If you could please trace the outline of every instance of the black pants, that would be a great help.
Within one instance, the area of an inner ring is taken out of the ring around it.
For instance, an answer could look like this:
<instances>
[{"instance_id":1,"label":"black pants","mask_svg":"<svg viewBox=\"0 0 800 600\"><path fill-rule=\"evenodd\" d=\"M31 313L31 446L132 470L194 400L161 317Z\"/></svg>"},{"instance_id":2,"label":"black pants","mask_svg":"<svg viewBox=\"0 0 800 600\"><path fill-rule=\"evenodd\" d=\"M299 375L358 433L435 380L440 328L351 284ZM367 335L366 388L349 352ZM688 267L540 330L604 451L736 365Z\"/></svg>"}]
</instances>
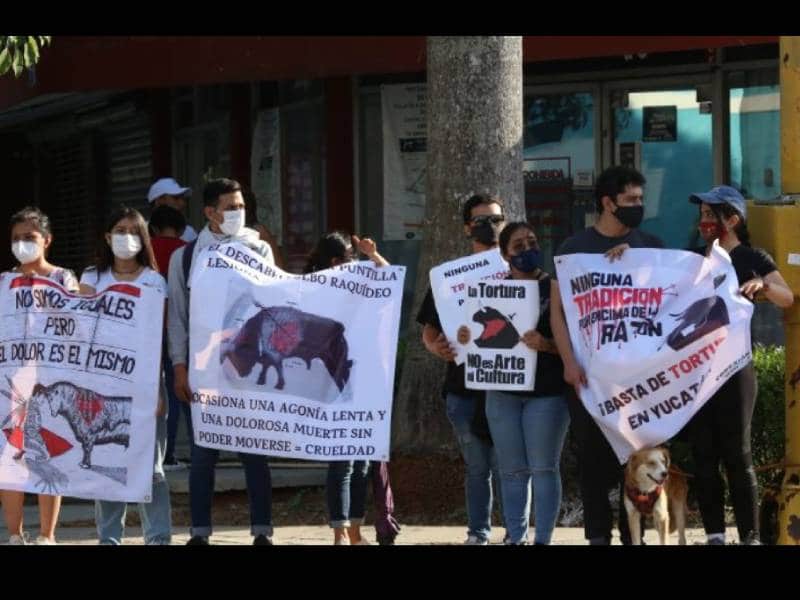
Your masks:
<instances>
[{"instance_id":1,"label":"black pants","mask_svg":"<svg viewBox=\"0 0 800 600\"><path fill-rule=\"evenodd\" d=\"M757 392L757 384L753 366L751 362L728 380L694 417L687 428L696 466L694 485L706 534L724 533L724 486L720 471L720 461L725 467L740 541L744 541L750 534L758 535L758 494L757 481L752 462L751 447L751 424Z\"/></svg>"},{"instance_id":2,"label":"black pants","mask_svg":"<svg viewBox=\"0 0 800 600\"><path fill-rule=\"evenodd\" d=\"M609 496L610 488L620 487L619 526L621 542L626 545L630 545L630 535L626 511L624 507L624 470L601 430L571 388L567 392L568 405L571 419L570 430L575 442L578 464L580 489L584 511L584 527L586 539L605 538L610 541L613 524L613 514Z\"/></svg>"}]
</instances>

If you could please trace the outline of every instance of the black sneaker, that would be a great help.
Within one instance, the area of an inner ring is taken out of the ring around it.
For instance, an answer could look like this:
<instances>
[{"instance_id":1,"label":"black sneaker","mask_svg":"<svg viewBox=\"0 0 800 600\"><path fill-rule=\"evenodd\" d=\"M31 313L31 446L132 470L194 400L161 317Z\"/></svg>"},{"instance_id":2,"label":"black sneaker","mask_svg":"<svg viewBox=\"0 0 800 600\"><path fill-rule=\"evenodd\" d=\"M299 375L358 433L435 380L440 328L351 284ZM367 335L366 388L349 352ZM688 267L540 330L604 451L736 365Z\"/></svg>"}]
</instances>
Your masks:
<instances>
[{"instance_id":1,"label":"black sneaker","mask_svg":"<svg viewBox=\"0 0 800 600\"><path fill-rule=\"evenodd\" d=\"M611 541L610 537L602 536L589 539L589 545L595 546L598 545L602 546L605 545L610 545Z\"/></svg>"},{"instance_id":2,"label":"black sneaker","mask_svg":"<svg viewBox=\"0 0 800 600\"><path fill-rule=\"evenodd\" d=\"M261 535L256 536L253 541L253 545L274 545L271 537L264 534L259 534Z\"/></svg>"},{"instance_id":3,"label":"black sneaker","mask_svg":"<svg viewBox=\"0 0 800 600\"><path fill-rule=\"evenodd\" d=\"M210 545L208 538L204 536L192 536L186 544L188 546L197 546Z\"/></svg>"}]
</instances>

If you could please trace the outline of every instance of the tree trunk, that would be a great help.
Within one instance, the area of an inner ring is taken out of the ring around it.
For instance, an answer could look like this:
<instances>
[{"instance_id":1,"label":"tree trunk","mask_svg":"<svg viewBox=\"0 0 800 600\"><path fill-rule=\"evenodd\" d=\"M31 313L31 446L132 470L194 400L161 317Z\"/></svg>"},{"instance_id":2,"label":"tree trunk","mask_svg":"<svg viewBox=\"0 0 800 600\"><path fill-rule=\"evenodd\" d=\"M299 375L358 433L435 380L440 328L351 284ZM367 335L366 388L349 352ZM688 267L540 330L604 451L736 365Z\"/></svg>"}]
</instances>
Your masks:
<instances>
[{"instance_id":1,"label":"tree trunk","mask_svg":"<svg viewBox=\"0 0 800 600\"><path fill-rule=\"evenodd\" d=\"M394 449L406 453L422 453L452 449L456 443L445 414L445 404L441 396L446 363L427 352L421 342L421 329L414 320L429 285L429 271L433 266L470 253L470 244L463 232L462 205L474 193L488 193L502 198L508 221L524 219L524 194L522 152L522 37L428 37L427 48L427 174L425 227L413 305L412 320L399 390L394 409Z\"/></svg>"}]
</instances>

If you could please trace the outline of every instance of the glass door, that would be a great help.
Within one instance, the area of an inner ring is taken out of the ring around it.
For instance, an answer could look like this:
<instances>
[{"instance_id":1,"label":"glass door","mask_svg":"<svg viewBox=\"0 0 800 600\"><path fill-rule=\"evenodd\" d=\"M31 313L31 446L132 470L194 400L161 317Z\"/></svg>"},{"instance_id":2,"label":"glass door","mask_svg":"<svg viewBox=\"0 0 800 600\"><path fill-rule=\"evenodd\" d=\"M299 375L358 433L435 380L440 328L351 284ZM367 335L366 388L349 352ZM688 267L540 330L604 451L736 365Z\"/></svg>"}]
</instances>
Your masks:
<instances>
[{"instance_id":1,"label":"glass door","mask_svg":"<svg viewBox=\"0 0 800 600\"><path fill-rule=\"evenodd\" d=\"M552 256L563 240L585 227L593 212L592 190L599 154L598 118L599 114L599 86L581 85L577 86L539 86L526 88L524 98L524 127L523 148L526 214L529 222L533 225L540 242L544 265L552 265Z\"/></svg>"},{"instance_id":2,"label":"glass door","mask_svg":"<svg viewBox=\"0 0 800 600\"><path fill-rule=\"evenodd\" d=\"M698 86L711 86L708 74L698 77L693 75L673 80L616 82L606 87L604 97L608 109L606 116L612 136L605 148L604 164L627 164L642 172L647 181L645 188L645 213L642 229L660 237L668 248L687 248L696 244L697 207L688 202L688 197L695 192L708 190L713 184L712 103L698 93Z\"/></svg>"}]
</instances>

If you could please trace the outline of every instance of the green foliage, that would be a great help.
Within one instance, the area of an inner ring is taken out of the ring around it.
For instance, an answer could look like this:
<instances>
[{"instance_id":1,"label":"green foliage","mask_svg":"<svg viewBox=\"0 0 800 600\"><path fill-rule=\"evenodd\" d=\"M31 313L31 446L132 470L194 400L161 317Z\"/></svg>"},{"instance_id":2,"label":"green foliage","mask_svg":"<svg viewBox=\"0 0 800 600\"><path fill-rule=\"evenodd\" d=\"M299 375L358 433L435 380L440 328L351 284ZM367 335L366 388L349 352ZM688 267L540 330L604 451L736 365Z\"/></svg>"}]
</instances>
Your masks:
<instances>
[{"instance_id":1,"label":"green foliage","mask_svg":"<svg viewBox=\"0 0 800 600\"><path fill-rule=\"evenodd\" d=\"M752 423L752 444L753 462L756 467L783 461L785 453L785 347L756 345L754 349L754 362L758 383L758 395ZM760 487L775 483L781 472L779 468L758 473Z\"/></svg>"},{"instance_id":2,"label":"green foliage","mask_svg":"<svg viewBox=\"0 0 800 600\"><path fill-rule=\"evenodd\" d=\"M24 69L33 69L40 59L41 49L51 43L51 36L0 36L0 77L11 71L16 78L21 75Z\"/></svg>"}]
</instances>

